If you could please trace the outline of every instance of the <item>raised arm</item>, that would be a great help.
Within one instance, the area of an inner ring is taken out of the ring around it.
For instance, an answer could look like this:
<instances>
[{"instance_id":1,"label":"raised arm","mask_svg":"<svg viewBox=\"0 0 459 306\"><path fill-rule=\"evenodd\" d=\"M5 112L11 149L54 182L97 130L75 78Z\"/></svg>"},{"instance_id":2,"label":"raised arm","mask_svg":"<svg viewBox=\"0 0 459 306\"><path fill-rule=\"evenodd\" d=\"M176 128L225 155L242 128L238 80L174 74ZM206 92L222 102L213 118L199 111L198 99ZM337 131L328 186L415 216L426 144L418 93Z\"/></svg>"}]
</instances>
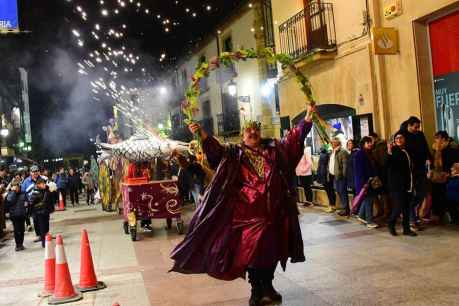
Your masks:
<instances>
[{"instance_id":1,"label":"raised arm","mask_svg":"<svg viewBox=\"0 0 459 306\"><path fill-rule=\"evenodd\" d=\"M215 170L218 166L223 157L226 150L224 146L215 138L209 135L202 129L200 125L196 123L193 123L188 126L191 132L199 137L201 141L204 154L205 154L211 168Z\"/></svg>"},{"instance_id":2,"label":"raised arm","mask_svg":"<svg viewBox=\"0 0 459 306\"><path fill-rule=\"evenodd\" d=\"M303 150L305 138L309 133L313 125L312 120L312 116L315 111L315 107L308 107L308 111L306 117L285 136L281 139L280 144L283 150L288 156L288 162L291 168L292 166L294 169L299 162L303 154Z\"/></svg>"}]
</instances>

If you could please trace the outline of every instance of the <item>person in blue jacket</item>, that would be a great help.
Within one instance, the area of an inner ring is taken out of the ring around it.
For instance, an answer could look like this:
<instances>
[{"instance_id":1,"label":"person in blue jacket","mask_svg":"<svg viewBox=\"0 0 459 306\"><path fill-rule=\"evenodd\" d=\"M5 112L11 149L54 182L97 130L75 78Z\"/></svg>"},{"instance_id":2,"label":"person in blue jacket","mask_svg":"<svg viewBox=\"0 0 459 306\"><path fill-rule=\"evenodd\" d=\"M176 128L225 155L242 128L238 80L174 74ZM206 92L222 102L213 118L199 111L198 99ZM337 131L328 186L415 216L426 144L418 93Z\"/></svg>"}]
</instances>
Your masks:
<instances>
[{"instance_id":1,"label":"person in blue jacket","mask_svg":"<svg viewBox=\"0 0 459 306\"><path fill-rule=\"evenodd\" d=\"M33 190L34 190L37 180L40 178L40 174L39 167L35 165L33 165L30 169L30 176L26 178L23 182L21 186L21 191L24 195L25 193L26 206L28 207L27 212L26 218L31 216L31 212L31 205L30 207L31 199L30 198ZM40 236L39 227L37 226L38 222L38 220L33 216L32 216L34 227L35 233L37 237L34 241L35 242L40 242L41 240Z\"/></svg>"},{"instance_id":2,"label":"person in blue jacket","mask_svg":"<svg viewBox=\"0 0 459 306\"><path fill-rule=\"evenodd\" d=\"M66 207L66 200L67 190L69 186L69 182L68 177L65 172L63 166L62 169L61 167L57 176L55 182L57 186L58 195L60 193L62 196L64 204L64 207Z\"/></svg>"}]
</instances>

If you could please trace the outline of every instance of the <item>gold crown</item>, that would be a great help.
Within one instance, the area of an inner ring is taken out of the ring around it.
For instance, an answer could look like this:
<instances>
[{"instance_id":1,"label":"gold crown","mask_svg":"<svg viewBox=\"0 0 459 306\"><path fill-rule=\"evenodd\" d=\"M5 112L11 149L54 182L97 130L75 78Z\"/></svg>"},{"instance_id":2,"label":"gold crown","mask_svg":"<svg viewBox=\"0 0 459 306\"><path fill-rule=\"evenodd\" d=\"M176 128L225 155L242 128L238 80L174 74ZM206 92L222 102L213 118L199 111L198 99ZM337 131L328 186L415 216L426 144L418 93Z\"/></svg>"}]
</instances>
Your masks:
<instances>
[{"instance_id":1,"label":"gold crown","mask_svg":"<svg viewBox=\"0 0 459 306\"><path fill-rule=\"evenodd\" d=\"M243 130L250 129L254 129L261 130L261 122L250 120L249 120L244 123Z\"/></svg>"}]
</instances>

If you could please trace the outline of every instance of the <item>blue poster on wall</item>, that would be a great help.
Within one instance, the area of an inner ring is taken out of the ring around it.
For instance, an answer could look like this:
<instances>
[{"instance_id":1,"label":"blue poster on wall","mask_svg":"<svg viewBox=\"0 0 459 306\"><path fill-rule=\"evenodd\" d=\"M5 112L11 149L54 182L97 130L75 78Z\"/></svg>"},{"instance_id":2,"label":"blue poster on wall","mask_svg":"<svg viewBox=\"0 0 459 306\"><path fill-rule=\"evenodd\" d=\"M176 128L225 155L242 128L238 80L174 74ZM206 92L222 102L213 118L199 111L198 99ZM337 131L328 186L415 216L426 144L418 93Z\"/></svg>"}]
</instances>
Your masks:
<instances>
[{"instance_id":1,"label":"blue poster on wall","mask_svg":"<svg viewBox=\"0 0 459 306\"><path fill-rule=\"evenodd\" d=\"M435 99L437 126L437 130L444 130L448 132L448 134L456 140L459 140L459 72L455 72L442 76L436 77L434 81Z\"/></svg>"},{"instance_id":2,"label":"blue poster on wall","mask_svg":"<svg viewBox=\"0 0 459 306\"><path fill-rule=\"evenodd\" d=\"M18 11L17 0L0 0L0 31L11 30L18 30L19 26L18 21Z\"/></svg>"}]
</instances>

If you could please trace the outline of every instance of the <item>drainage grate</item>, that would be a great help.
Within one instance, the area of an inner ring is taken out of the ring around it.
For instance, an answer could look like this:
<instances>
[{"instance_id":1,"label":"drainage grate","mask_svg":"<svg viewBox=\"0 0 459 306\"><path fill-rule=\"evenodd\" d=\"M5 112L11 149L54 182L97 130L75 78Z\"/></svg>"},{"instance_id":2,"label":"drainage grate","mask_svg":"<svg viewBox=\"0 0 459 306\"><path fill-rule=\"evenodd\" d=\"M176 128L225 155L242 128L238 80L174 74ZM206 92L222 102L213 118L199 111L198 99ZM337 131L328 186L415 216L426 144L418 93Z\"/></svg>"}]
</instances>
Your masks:
<instances>
[{"instance_id":1,"label":"drainage grate","mask_svg":"<svg viewBox=\"0 0 459 306\"><path fill-rule=\"evenodd\" d=\"M350 222L346 220L327 220L329 221L324 221L319 223L324 224L331 226L337 226L347 224L351 223Z\"/></svg>"}]
</instances>

